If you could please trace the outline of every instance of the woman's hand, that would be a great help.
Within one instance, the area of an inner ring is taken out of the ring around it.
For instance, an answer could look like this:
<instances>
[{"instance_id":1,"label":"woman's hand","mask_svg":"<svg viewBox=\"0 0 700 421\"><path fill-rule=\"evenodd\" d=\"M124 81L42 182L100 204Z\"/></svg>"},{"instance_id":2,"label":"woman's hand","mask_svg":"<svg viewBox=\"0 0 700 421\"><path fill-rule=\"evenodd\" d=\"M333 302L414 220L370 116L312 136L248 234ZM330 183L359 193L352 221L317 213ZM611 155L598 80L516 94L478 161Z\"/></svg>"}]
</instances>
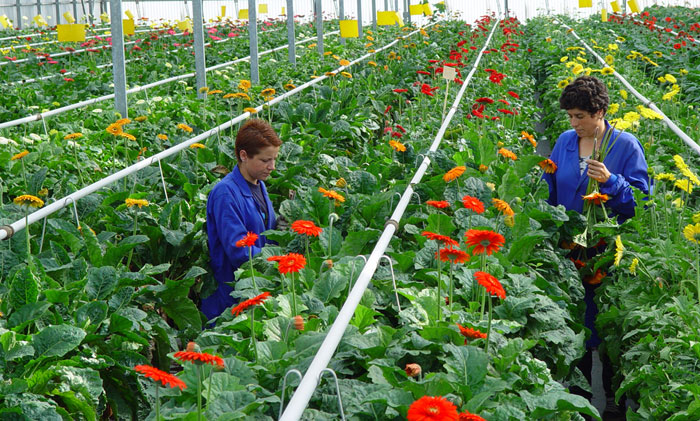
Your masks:
<instances>
[{"instance_id":1,"label":"woman's hand","mask_svg":"<svg viewBox=\"0 0 700 421\"><path fill-rule=\"evenodd\" d=\"M592 159L588 159L585 161L588 165L588 171L587 173L588 177L593 179L601 183L607 182L611 175L604 163Z\"/></svg>"}]
</instances>

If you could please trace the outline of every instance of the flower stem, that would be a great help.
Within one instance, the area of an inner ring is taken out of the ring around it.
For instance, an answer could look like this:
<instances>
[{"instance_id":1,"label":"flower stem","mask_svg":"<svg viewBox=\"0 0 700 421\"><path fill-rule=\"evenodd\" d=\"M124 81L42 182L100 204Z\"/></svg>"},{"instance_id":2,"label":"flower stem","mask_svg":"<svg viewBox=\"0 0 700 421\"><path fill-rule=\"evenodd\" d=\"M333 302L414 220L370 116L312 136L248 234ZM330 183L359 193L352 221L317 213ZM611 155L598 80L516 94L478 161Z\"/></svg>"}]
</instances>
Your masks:
<instances>
[{"instance_id":1,"label":"flower stem","mask_svg":"<svg viewBox=\"0 0 700 421\"><path fill-rule=\"evenodd\" d=\"M255 271L253 267L252 254L252 247L249 247L249 260L252 277L252 281L255 292L258 293L258 289L256 284L255 275Z\"/></svg>"},{"instance_id":2,"label":"flower stem","mask_svg":"<svg viewBox=\"0 0 700 421\"><path fill-rule=\"evenodd\" d=\"M293 312L292 316L296 316L297 314L296 294L295 290L295 286L294 273L291 273L291 282L292 302L292 312Z\"/></svg>"},{"instance_id":3,"label":"flower stem","mask_svg":"<svg viewBox=\"0 0 700 421\"><path fill-rule=\"evenodd\" d=\"M133 255L133 248L132 248L129 253L129 254L126 265L126 269L129 270L130 265ZM134 226L133 235L135 236L137 232L138 217L138 213L135 213L134 220Z\"/></svg>"},{"instance_id":4,"label":"flower stem","mask_svg":"<svg viewBox=\"0 0 700 421\"><path fill-rule=\"evenodd\" d=\"M208 388L207 393L206 403L205 412L207 412L210 401L211 389L212 379L214 371L214 368L213 365L210 371Z\"/></svg>"},{"instance_id":5,"label":"flower stem","mask_svg":"<svg viewBox=\"0 0 700 421\"><path fill-rule=\"evenodd\" d=\"M437 300L437 321L439 322L441 319L441 278L440 273L441 275L441 260L439 257L439 244L438 246L438 279Z\"/></svg>"},{"instance_id":6,"label":"flower stem","mask_svg":"<svg viewBox=\"0 0 700 421\"><path fill-rule=\"evenodd\" d=\"M197 396L198 414L197 419L200 421L202 420L202 408L201 391L202 387L201 370L201 363L197 363L197 369L198 385Z\"/></svg>"},{"instance_id":7,"label":"flower stem","mask_svg":"<svg viewBox=\"0 0 700 421\"><path fill-rule=\"evenodd\" d=\"M159 395L159 391L160 387L156 384L155 401L156 409L155 407L156 413L156 421L159 421L160 419L160 408Z\"/></svg>"},{"instance_id":8,"label":"flower stem","mask_svg":"<svg viewBox=\"0 0 700 421\"><path fill-rule=\"evenodd\" d=\"M700 303L700 245L699 246L696 242L696 286L698 294L698 299Z\"/></svg>"},{"instance_id":9,"label":"flower stem","mask_svg":"<svg viewBox=\"0 0 700 421\"><path fill-rule=\"evenodd\" d=\"M22 166L23 171L22 172L24 183L25 192L29 193L28 190L28 185L26 175L26 169L24 161L24 159L20 159Z\"/></svg>"},{"instance_id":10,"label":"flower stem","mask_svg":"<svg viewBox=\"0 0 700 421\"><path fill-rule=\"evenodd\" d=\"M487 331L486 344L486 348L485 350L488 355L490 340L490 336L492 321L492 302L491 298L489 298L488 303L489 311L489 315Z\"/></svg>"},{"instance_id":11,"label":"flower stem","mask_svg":"<svg viewBox=\"0 0 700 421\"><path fill-rule=\"evenodd\" d=\"M454 288L453 277L453 268L454 264L450 261L450 272L449 293L449 308L450 314L452 313L453 303L453 292Z\"/></svg>"},{"instance_id":12,"label":"flower stem","mask_svg":"<svg viewBox=\"0 0 700 421\"><path fill-rule=\"evenodd\" d=\"M28 219L29 209L28 211L28 207L25 213L25 227L26 239L27 257L27 261L30 266L31 264L31 254L30 237Z\"/></svg>"},{"instance_id":13,"label":"flower stem","mask_svg":"<svg viewBox=\"0 0 700 421\"><path fill-rule=\"evenodd\" d=\"M256 337L255 333L254 320L255 307L251 311L251 341L253 349L256 364L258 361L258 354Z\"/></svg>"}]
</instances>

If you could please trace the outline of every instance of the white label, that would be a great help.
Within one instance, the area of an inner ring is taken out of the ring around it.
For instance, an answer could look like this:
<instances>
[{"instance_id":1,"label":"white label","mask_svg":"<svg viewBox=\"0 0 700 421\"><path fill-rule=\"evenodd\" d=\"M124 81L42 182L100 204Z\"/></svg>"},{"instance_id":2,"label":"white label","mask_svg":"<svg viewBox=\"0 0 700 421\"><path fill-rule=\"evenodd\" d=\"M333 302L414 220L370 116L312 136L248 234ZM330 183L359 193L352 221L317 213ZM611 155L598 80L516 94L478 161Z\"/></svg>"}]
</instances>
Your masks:
<instances>
[{"instance_id":1,"label":"white label","mask_svg":"<svg viewBox=\"0 0 700 421\"><path fill-rule=\"evenodd\" d=\"M447 66L443 66L443 78L452 81L454 81L456 77L456 69L452 67Z\"/></svg>"}]
</instances>

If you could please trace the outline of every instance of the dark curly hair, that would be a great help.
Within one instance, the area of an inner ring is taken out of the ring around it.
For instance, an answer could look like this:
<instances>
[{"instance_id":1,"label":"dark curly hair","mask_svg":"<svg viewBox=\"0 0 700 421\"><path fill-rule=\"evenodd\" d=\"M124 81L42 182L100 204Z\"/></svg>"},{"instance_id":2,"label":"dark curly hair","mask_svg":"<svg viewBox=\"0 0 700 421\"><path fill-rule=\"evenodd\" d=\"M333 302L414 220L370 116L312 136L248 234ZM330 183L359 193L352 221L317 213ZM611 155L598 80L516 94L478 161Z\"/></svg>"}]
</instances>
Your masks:
<instances>
[{"instance_id":1,"label":"dark curly hair","mask_svg":"<svg viewBox=\"0 0 700 421\"><path fill-rule=\"evenodd\" d=\"M609 103L609 97L607 88L603 82L596 78L591 76L581 76L566 86L559 99L560 108L564 110L570 110L576 108L586 111L593 114L600 110L607 111Z\"/></svg>"}]
</instances>

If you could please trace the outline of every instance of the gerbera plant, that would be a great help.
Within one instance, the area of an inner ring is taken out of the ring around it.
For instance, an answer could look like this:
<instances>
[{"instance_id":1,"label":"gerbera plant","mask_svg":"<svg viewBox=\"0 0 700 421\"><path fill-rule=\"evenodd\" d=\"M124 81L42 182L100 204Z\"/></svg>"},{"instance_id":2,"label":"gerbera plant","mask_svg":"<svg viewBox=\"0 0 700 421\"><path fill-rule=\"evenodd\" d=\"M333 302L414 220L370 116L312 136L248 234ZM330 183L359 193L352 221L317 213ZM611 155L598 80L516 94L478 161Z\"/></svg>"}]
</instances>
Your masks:
<instances>
[{"instance_id":1,"label":"gerbera plant","mask_svg":"<svg viewBox=\"0 0 700 421\"><path fill-rule=\"evenodd\" d=\"M160 408L159 393L160 387L157 382L161 382L163 386L169 386L172 388L178 388L181 390L187 389L187 385L177 377L154 367L147 365L136 365L134 370L144 375L145 377L153 379L156 383L155 394L155 406L156 420L160 420Z\"/></svg>"},{"instance_id":2,"label":"gerbera plant","mask_svg":"<svg viewBox=\"0 0 700 421\"><path fill-rule=\"evenodd\" d=\"M506 295L505 291L497 278L490 274L482 271L477 271L474 276L478 283L484 287L486 292L491 296L497 296L501 299L505 299ZM493 306L491 298L487 299L488 305L488 324L486 336L486 352L488 353L492 320L492 310Z\"/></svg>"},{"instance_id":3,"label":"gerbera plant","mask_svg":"<svg viewBox=\"0 0 700 421\"><path fill-rule=\"evenodd\" d=\"M305 236L305 245L306 255L309 256L309 247L310 237L318 237L322 232L322 228L316 226L314 222L305 220L296 220L291 225L291 229L298 234ZM329 256L330 258L330 251Z\"/></svg>"},{"instance_id":4,"label":"gerbera plant","mask_svg":"<svg viewBox=\"0 0 700 421\"><path fill-rule=\"evenodd\" d=\"M250 318L251 322L251 346L253 350L256 362L258 359L258 355L254 321L255 306L259 305L265 300L270 297L270 293L266 291L259 295L250 299L244 301L232 308L232 313L234 316L238 316L244 311L249 308L251 308Z\"/></svg>"},{"instance_id":5,"label":"gerbera plant","mask_svg":"<svg viewBox=\"0 0 700 421\"><path fill-rule=\"evenodd\" d=\"M197 374L198 384L197 395L198 413L197 420L201 421L202 417L202 401L201 397L202 383L202 376L201 369L204 364L208 364L213 366L224 367L224 362L222 358L211 354L195 351L196 344L193 342L189 342L186 351L178 351L172 356L182 362L191 362L195 364ZM207 389L211 390L211 376L213 370L210 373L209 388Z\"/></svg>"},{"instance_id":6,"label":"gerbera plant","mask_svg":"<svg viewBox=\"0 0 700 421\"><path fill-rule=\"evenodd\" d=\"M240 248L244 247L248 247L249 255L249 260L252 276L253 287L256 292L258 291L255 279L255 275L252 260L253 256L252 255L252 248L255 244L258 238L257 234L253 232L248 232L243 238L239 240L235 243L236 247Z\"/></svg>"},{"instance_id":7,"label":"gerbera plant","mask_svg":"<svg viewBox=\"0 0 700 421\"><path fill-rule=\"evenodd\" d=\"M292 310L293 316L297 315L296 291L295 284L294 273L297 273L306 266L306 258L298 253L288 253L287 255L281 256L273 256L267 259L270 261L278 261L278 270L281 275L290 274L290 287L292 295Z\"/></svg>"}]
</instances>

